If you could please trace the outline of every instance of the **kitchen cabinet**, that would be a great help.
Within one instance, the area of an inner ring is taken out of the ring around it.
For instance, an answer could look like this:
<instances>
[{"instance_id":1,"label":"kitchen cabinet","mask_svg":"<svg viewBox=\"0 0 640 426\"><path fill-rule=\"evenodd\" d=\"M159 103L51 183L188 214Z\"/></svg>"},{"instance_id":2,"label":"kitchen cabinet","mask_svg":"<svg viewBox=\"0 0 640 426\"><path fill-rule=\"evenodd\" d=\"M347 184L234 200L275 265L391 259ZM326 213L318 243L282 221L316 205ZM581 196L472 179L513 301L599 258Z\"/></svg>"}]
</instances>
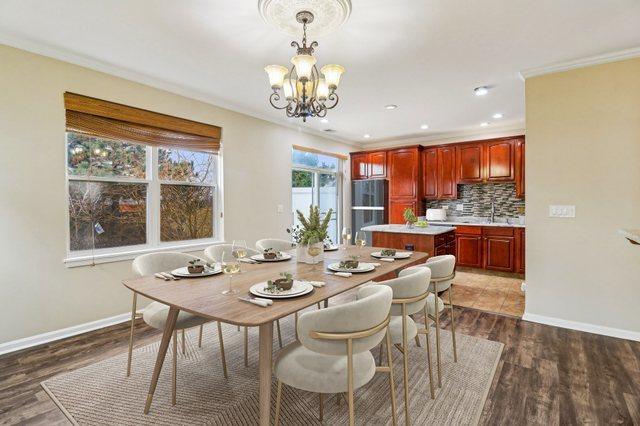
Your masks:
<instances>
[{"instance_id":1,"label":"kitchen cabinet","mask_svg":"<svg viewBox=\"0 0 640 426\"><path fill-rule=\"evenodd\" d=\"M484 143L474 143L461 145L456 147L456 176L458 183L481 183L484 179Z\"/></svg>"},{"instance_id":2,"label":"kitchen cabinet","mask_svg":"<svg viewBox=\"0 0 640 426\"><path fill-rule=\"evenodd\" d=\"M487 142L485 146L485 180L491 182L514 181L515 177L515 159L514 140L498 140Z\"/></svg>"},{"instance_id":3,"label":"kitchen cabinet","mask_svg":"<svg viewBox=\"0 0 640 426\"><path fill-rule=\"evenodd\" d=\"M508 272L524 273L524 228L485 226L462 225L456 226L455 237L455 249L457 265L469 267Z\"/></svg>"},{"instance_id":4,"label":"kitchen cabinet","mask_svg":"<svg viewBox=\"0 0 640 426\"><path fill-rule=\"evenodd\" d=\"M457 265L478 268L483 268L483 259L482 228L474 226L457 226L455 233L455 244Z\"/></svg>"},{"instance_id":5,"label":"kitchen cabinet","mask_svg":"<svg viewBox=\"0 0 640 426\"><path fill-rule=\"evenodd\" d=\"M389 151L387 156L389 173L389 194L390 198L409 198L414 199L418 197L418 179L419 163L420 159L419 154L419 150L416 146L415 148L404 148Z\"/></svg>"},{"instance_id":6,"label":"kitchen cabinet","mask_svg":"<svg viewBox=\"0 0 640 426\"><path fill-rule=\"evenodd\" d=\"M514 272L515 247L514 228L490 227L483 227L484 251L484 268L490 270L495 270L509 272Z\"/></svg>"},{"instance_id":7,"label":"kitchen cabinet","mask_svg":"<svg viewBox=\"0 0 640 426\"><path fill-rule=\"evenodd\" d=\"M367 161L368 154L364 153L351 153L351 180L368 179L368 159Z\"/></svg>"},{"instance_id":8,"label":"kitchen cabinet","mask_svg":"<svg viewBox=\"0 0 640 426\"><path fill-rule=\"evenodd\" d=\"M515 272L522 274L524 274L525 270L525 228L519 228L515 230Z\"/></svg>"},{"instance_id":9,"label":"kitchen cabinet","mask_svg":"<svg viewBox=\"0 0 640 426\"><path fill-rule=\"evenodd\" d=\"M424 196L427 199L438 199L437 182L438 176L437 169L438 167L437 148L431 149L424 149L422 153L423 186Z\"/></svg>"},{"instance_id":10,"label":"kitchen cabinet","mask_svg":"<svg viewBox=\"0 0 640 426\"><path fill-rule=\"evenodd\" d=\"M455 173L455 147L443 147L437 149L438 169L438 199L455 199L457 196L457 183Z\"/></svg>"},{"instance_id":11,"label":"kitchen cabinet","mask_svg":"<svg viewBox=\"0 0 640 426\"><path fill-rule=\"evenodd\" d=\"M406 223L403 213L408 208L412 209L417 216L418 212L418 202L414 200L396 199L391 199L389 202L389 223L394 224L402 224Z\"/></svg>"},{"instance_id":12,"label":"kitchen cabinet","mask_svg":"<svg viewBox=\"0 0 640 426\"><path fill-rule=\"evenodd\" d=\"M516 196L518 198L525 198L525 144L524 139L517 139L515 145L515 174Z\"/></svg>"},{"instance_id":13,"label":"kitchen cabinet","mask_svg":"<svg viewBox=\"0 0 640 426\"><path fill-rule=\"evenodd\" d=\"M455 241L455 235L453 230L443 234L435 235L402 233L386 232L374 232L372 234L372 246L377 247L392 248L400 250L407 250L427 252L431 256L443 254L447 254L447 250L451 247L450 243Z\"/></svg>"},{"instance_id":14,"label":"kitchen cabinet","mask_svg":"<svg viewBox=\"0 0 640 426\"><path fill-rule=\"evenodd\" d=\"M368 154L367 160L369 168L369 178L385 178L387 175L386 171L387 165L387 151L380 151L378 152L372 152Z\"/></svg>"}]
</instances>

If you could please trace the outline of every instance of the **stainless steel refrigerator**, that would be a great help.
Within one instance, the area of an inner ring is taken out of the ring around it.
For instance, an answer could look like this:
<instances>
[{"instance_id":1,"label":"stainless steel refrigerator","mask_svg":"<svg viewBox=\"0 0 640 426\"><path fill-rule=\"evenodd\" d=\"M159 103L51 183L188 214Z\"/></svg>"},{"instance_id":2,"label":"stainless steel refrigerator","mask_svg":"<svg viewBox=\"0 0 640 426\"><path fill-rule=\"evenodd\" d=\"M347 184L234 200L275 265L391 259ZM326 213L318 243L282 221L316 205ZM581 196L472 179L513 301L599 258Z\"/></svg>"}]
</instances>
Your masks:
<instances>
[{"instance_id":1,"label":"stainless steel refrigerator","mask_svg":"<svg viewBox=\"0 0 640 426\"><path fill-rule=\"evenodd\" d=\"M381 224L386 224L388 219L387 189L388 183L386 179L370 179L368 180L358 180L352 181L352 240L355 240L355 235L362 227ZM367 231L367 245L371 247L371 233Z\"/></svg>"}]
</instances>

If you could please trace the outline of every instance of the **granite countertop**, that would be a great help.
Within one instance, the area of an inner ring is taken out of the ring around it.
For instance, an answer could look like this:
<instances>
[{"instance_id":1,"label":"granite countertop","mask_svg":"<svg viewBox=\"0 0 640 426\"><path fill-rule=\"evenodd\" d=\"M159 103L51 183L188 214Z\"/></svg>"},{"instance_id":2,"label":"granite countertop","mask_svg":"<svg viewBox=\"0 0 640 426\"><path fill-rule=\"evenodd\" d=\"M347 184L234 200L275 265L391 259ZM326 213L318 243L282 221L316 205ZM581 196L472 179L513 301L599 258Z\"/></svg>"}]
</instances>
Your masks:
<instances>
[{"instance_id":1,"label":"granite countertop","mask_svg":"<svg viewBox=\"0 0 640 426\"><path fill-rule=\"evenodd\" d=\"M620 229L618 232L633 243L636 244L640 244L640 229Z\"/></svg>"},{"instance_id":2,"label":"granite countertop","mask_svg":"<svg viewBox=\"0 0 640 426\"><path fill-rule=\"evenodd\" d=\"M403 233L425 235L437 235L447 233L455 230L455 227L449 226L431 226L424 228L415 227L411 228L406 227L406 225L394 224L387 224L385 225L374 225L361 228L362 231L376 232Z\"/></svg>"},{"instance_id":3,"label":"granite countertop","mask_svg":"<svg viewBox=\"0 0 640 426\"><path fill-rule=\"evenodd\" d=\"M442 221L444 222L436 221L429 221L429 226L476 226L499 227L504 227L525 228L525 224L517 224L502 222L495 222L469 221Z\"/></svg>"}]
</instances>

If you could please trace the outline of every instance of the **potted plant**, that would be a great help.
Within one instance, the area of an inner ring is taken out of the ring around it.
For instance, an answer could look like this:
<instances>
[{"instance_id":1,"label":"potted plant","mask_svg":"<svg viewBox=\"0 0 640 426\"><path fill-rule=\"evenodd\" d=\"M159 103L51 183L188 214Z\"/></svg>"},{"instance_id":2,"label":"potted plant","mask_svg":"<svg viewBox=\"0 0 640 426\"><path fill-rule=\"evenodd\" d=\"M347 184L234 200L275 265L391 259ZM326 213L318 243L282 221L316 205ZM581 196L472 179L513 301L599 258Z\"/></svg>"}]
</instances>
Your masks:
<instances>
[{"instance_id":1,"label":"potted plant","mask_svg":"<svg viewBox=\"0 0 640 426\"><path fill-rule=\"evenodd\" d=\"M200 274L204 272L205 266L204 262L200 259L195 259L193 260L188 262L188 264L187 268L189 273L192 274Z\"/></svg>"},{"instance_id":2,"label":"potted plant","mask_svg":"<svg viewBox=\"0 0 640 426\"><path fill-rule=\"evenodd\" d=\"M406 222L406 226L409 228L413 228L413 226L417 220L418 220L413 211L411 208L404 209L403 216Z\"/></svg>"},{"instance_id":3,"label":"potted plant","mask_svg":"<svg viewBox=\"0 0 640 426\"><path fill-rule=\"evenodd\" d=\"M273 280L268 280L266 290L272 292L279 291L283 291L290 290L293 285L293 278L292 274L285 272L280 273L280 278Z\"/></svg>"},{"instance_id":4,"label":"potted plant","mask_svg":"<svg viewBox=\"0 0 640 426\"><path fill-rule=\"evenodd\" d=\"M277 258L278 256L278 251L272 248L266 248L268 249L264 249L263 254L264 259L267 259L272 260Z\"/></svg>"},{"instance_id":5,"label":"potted plant","mask_svg":"<svg viewBox=\"0 0 640 426\"><path fill-rule=\"evenodd\" d=\"M350 256L349 260L340 261L339 266L340 268L347 269L357 269L359 265L359 260L358 256Z\"/></svg>"},{"instance_id":6,"label":"potted plant","mask_svg":"<svg viewBox=\"0 0 640 426\"><path fill-rule=\"evenodd\" d=\"M292 239L297 245L297 261L311 264L315 262L307 253L307 246L310 240L315 237L319 241L327 241L331 244L331 240L328 235L328 229L333 211L330 208L322 219L319 208L320 207L311 205L309 209L309 214L307 218L300 210L295 211L300 224L286 230L291 235ZM316 263L323 262L323 256L321 255L316 257Z\"/></svg>"}]
</instances>

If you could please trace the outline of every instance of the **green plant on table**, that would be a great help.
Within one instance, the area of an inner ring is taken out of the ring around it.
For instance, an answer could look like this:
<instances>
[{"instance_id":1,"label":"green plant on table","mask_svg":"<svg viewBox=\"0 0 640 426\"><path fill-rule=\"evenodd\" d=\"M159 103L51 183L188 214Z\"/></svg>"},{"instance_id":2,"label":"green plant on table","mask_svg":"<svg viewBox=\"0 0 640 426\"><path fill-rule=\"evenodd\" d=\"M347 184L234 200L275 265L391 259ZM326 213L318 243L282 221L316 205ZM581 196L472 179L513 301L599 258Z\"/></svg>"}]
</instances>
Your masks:
<instances>
[{"instance_id":1,"label":"green plant on table","mask_svg":"<svg viewBox=\"0 0 640 426\"><path fill-rule=\"evenodd\" d=\"M329 241L331 244L331 240L328 235L328 229L333 211L333 209L329 209L323 218L321 218L319 207L311 205L309 209L309 215L307 218L300 210L296 210L297 217L300 223L300 224L286 230L291 234L293 241L298 244L307 245L310 239L315 237L320 241Z\"/></svg>"}]
</instances>

